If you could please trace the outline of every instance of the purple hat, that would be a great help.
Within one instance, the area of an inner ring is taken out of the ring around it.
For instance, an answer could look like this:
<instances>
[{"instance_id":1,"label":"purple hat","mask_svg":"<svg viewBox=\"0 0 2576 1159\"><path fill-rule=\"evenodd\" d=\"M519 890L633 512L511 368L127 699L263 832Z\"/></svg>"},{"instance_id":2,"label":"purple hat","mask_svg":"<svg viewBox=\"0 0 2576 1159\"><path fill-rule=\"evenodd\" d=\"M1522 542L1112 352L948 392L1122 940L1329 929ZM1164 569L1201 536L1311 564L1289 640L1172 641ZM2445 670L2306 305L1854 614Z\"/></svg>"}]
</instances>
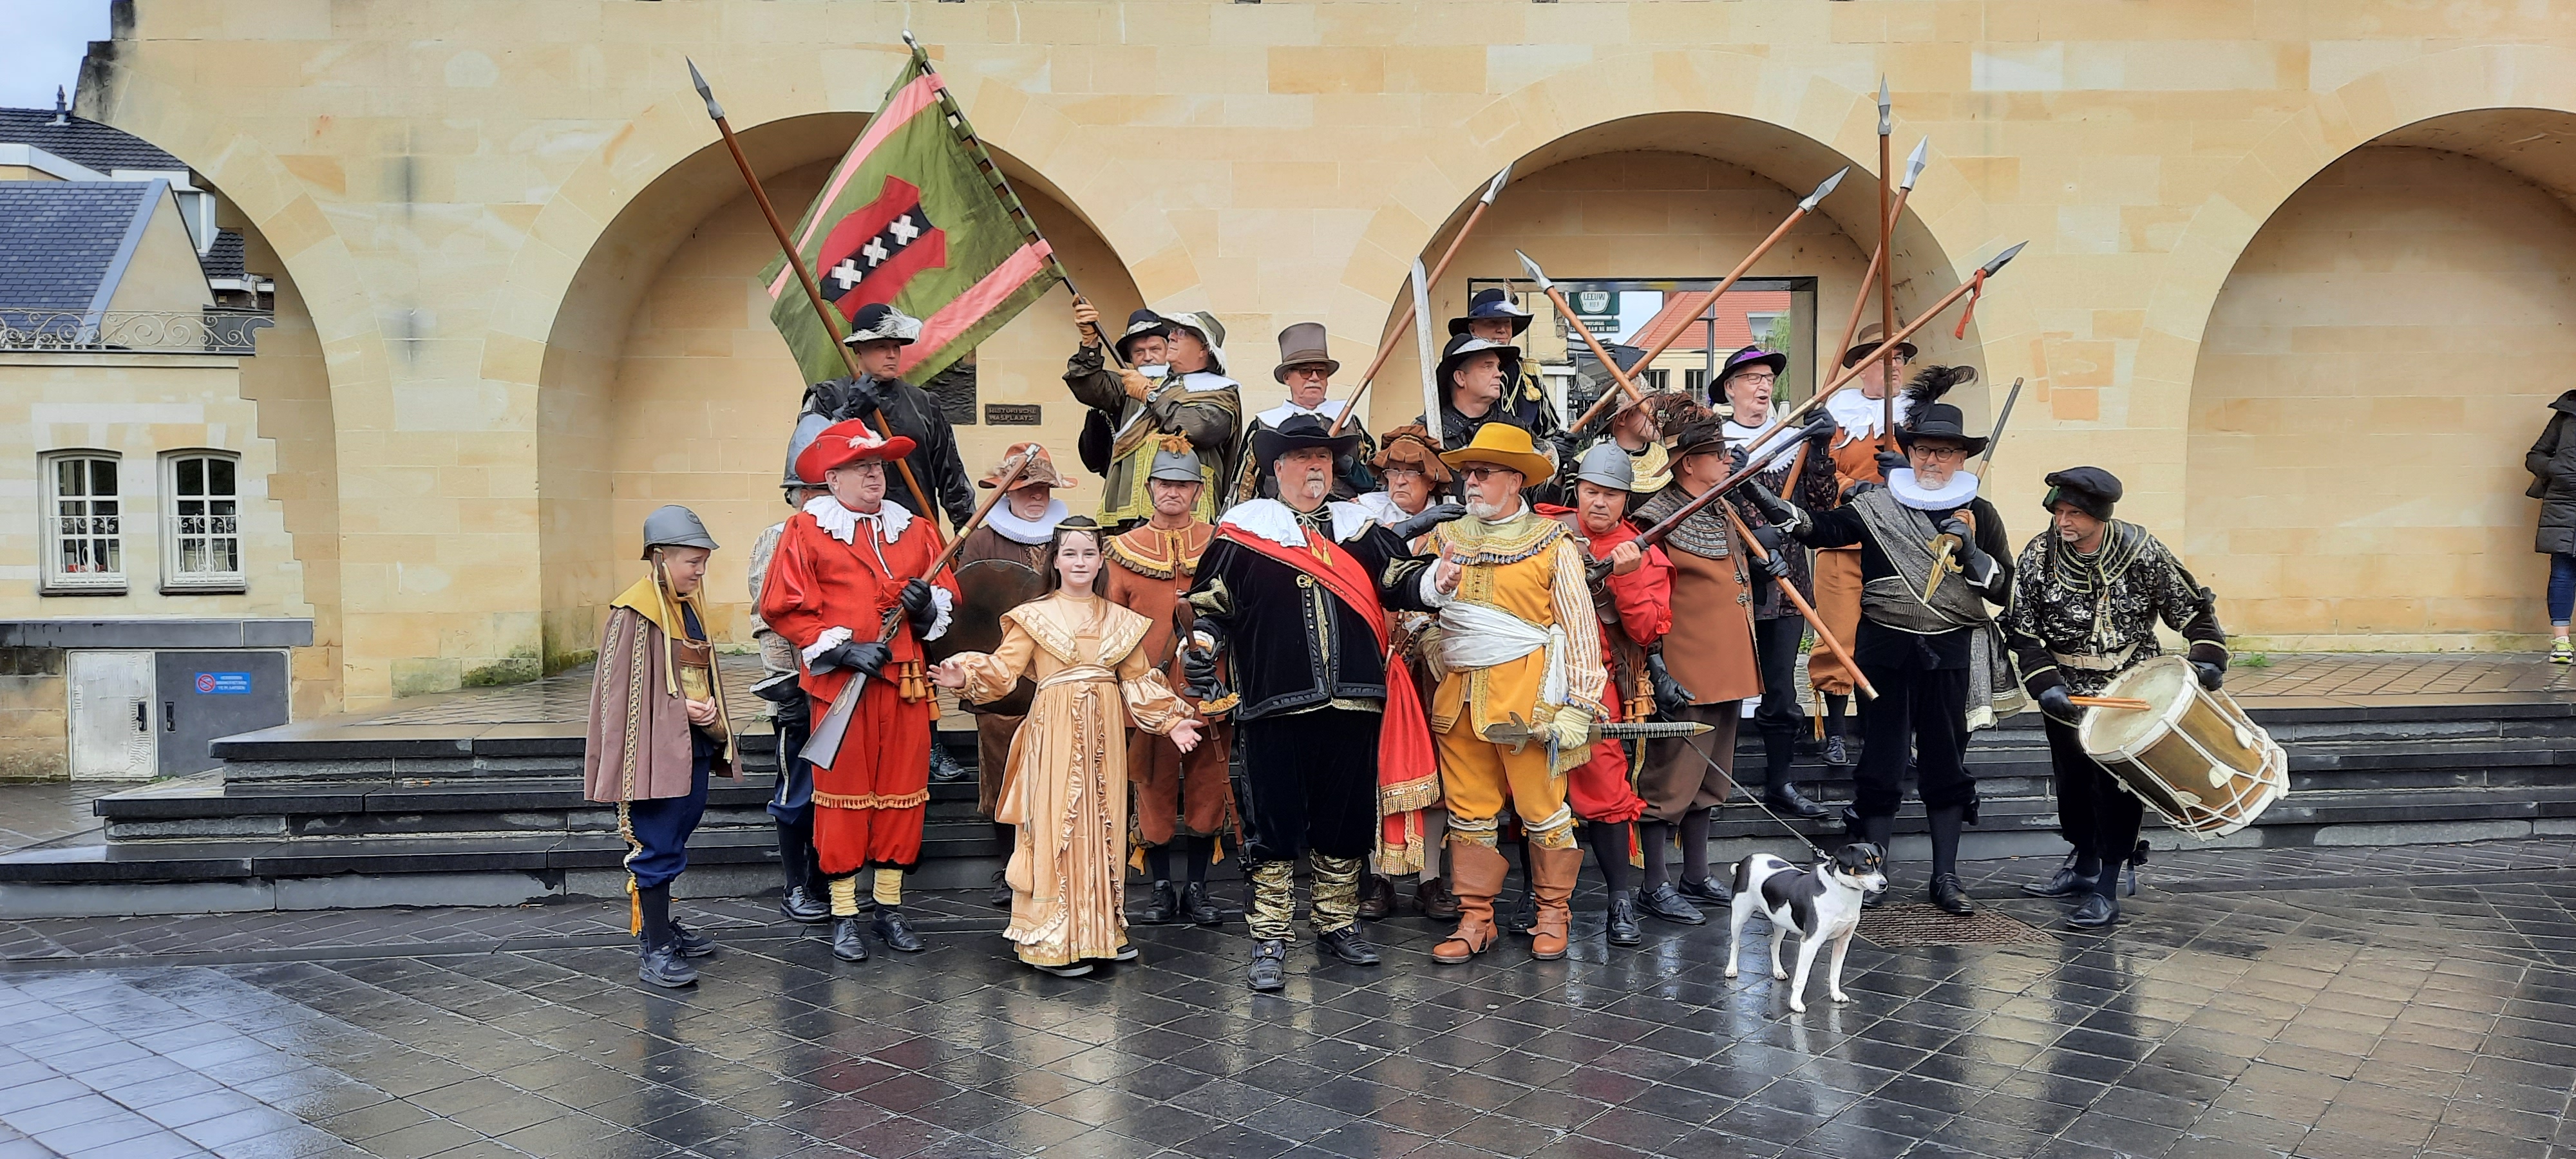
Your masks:
<instances>
[{"instance_id":1,"label":"purple hat","mask_svg":"<svg viewBox=\"0 0 2576 1159\"><path fill-rule=\"evenodd\" d=\"M1729 355L1711 388L1712 401L1722 397L1726 381L1749 366L1767 365L1775 376L1785 373L1788 360L1787 354L1768 351L1758 346L1747 346Z\"/></svg>"}]
</instances>

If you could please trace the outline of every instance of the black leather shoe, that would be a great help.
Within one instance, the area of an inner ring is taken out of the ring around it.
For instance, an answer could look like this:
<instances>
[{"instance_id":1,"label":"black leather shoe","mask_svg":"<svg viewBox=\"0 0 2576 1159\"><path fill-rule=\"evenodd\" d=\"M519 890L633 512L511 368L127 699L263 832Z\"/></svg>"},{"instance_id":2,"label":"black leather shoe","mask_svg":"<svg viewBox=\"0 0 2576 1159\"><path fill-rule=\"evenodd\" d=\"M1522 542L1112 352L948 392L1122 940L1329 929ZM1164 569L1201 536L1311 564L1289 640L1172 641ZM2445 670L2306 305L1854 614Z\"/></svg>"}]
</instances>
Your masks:
<instances>
[{"instance_id":1,"label":"black leather shoe","mask_svg":"<svg viewBox=\"0 0 2576 1159\"><path fill-rule=\"evenodd\" d=\"M711 955L716 952L716 944L710 939L684 927L674 919L671 925L675 948L682 957L697 958Z\"/></svg>"},{"instance_id":2,"label":"black leather shoe","mask_svg":"<svg viewBox=\"0 0 2576 1159\"><path fill-rule=\"evenodd\" d=\"M806 887L799 885L786 890L780 903L780 912L790 920L806 924L819 924L831 920L828 904L816 897Z\"/></svg>"},{"instance_id":3,"label":"black leather shoe","mask_svg":"<svg viewBox=\"0 0 2576 1159\"><path fill-rule=\"evenodd\" d=\"M2061 866L2046 882L2026 884L2022 887L2023 892L2031 896L2061 898L2091 893L2095 888L2096 877L2078 874L2071 865Z\"/></svg>"},{"instance_id":4,"label":"black leather shoe","mask_svg":"<svg viewBox=\"0 0 2576 1159\"><path fill-rule=\"evenodd\" d=\"M988 896L988 903L995 908L1008 909L1013 903L1012 890L1005 880L1003 871L996 870L992 876L992 888Z\"/></svg>"},{"instance_id":5,"label":"black leather shoe","mask_svg":"<svg viewBox=\"0 0 2576 1159\"><path fill-rule=\"evenodd\" d=\"M1285 983L1284 969L1285 941L1277 939L1262 939L1255 942L1252 961L1247 976L1247 985L1256 992L1274 992L1284 989Z\"/></svg>"},{"instance_id":6,"label":"black leather shoe","mask_svg":"<svg viewBox=\"0 0 2576 1159\"><path fill-rule=\"evenodd\" d=\"M926 946L897 907L881 907L872 923L872 932L891 948L908 953L922 952Z\"/></svg>"},{"instance_id":7,"label":"black leather shoe","mask_svg":"<svg viewBox=\"0 0 2576 1159\"><path fill-rule=\"evenodd\" d=\"M1216 925L1222 922L1223 914L1208 897L1204 882L1193 881L1184 885L1179 896L1178 915L1182 920L1195 925Z\"/></svg>"},{"instance_id":8,"label":"black leather shoe","mask_svg":"<svg viewBox=\"0 0 2576 1159\"><path fill-rule=\"evenodd\" d=\"M1695 903L1702 902L1722 906L1731 904L1734 895L1727 885L1711 877L1694 880L1686 879L1679 882L1676 889L1683 898Z\"/></svg>"},{"instance_id":9,"label":"black leather shoe","mask_svg":"<svg viewBox=\"0 0 2576 1159\"><path fill-rule=\"evenodd\" d=\"M1505 927L1510 933L1527 936L1535 929L1537 911L1534 890L1525 887L1520 893L1517 901L1505 919Z\"/></svg>"},{"instance_id":10,"label":"black leather shoe","mask_svg":"<svg viewBox=\"0 0 2576 1159\"><path fill-rule=\"evenodd\" d=\"M695 984L699 978L696 969L683 959L676 944L641 949L639 961L639 977L644 983L664 988L684 988Z\"/></svg>"},{"instance_id":11,"label":"black leather shoe","mask_svg":"<svg viewBox=\"0 0 2576 1159\"><path fill-rule=\"evenodd\" d=\"M2097 892L2088 892L2067 918L2068 925L2080 929L2096 929L2111 926L2120 919L2120 907L2115 897Z\"/></svg>"},{"instance_id":12,"label":"black leather shoe","mask_svg":"<svg viewBox=\"0 0 2576 1159\"><path fill-rule=\"evenodd\" d=\"M1642 934L1634 899L1624 893L1609 897L1606 930L1608 944L1616 946L1633 946L1642 943Z\"/></svg>"},{"instance_id":13,"label":"black leather shoe","mask_svg":"<svg viewBox=\"0 0 2576 1159\"><path fill-rule=\"evenodd\" d=\"M1169 881L1154 881L1150 888L1146 906L1139 920L1141 924L1154 925L1168 924L1173 921L1178 911L1177 895Z\"/></svg>"},{"instance_id":14,"label":"black leather shoe","mask_svg":"<svg viewBox=\"0 0 2576 1159\"><path fill-rule=\"evenodd\" d=\"M1935 875L1930 883L1929 894L1932 904L1946 912L1956 916L1967 916L1974 913L1975 907L1956 874L1946 873Z\"/></svg>"},{"instance_id":15,"label":"black leather shoe","mask_svg":"<svg viewBox=\"0 0 2576 1159\"><path fill-rule=\"evenodd\" d=\"M842 961L861 962L868 960L869 955L858 918L854 916L840 916L833 919L831 947L832 953Z\"/></svg>"},{"instance_id":16,"label":"black leather shoe","mask_svg":"<svg viewBox=\"0 0 2576 1159\"><path fill-rule=\"evenodd\" d=\"M1323 953L1344 963L1363 966L1378 965L1381 956L1358 934L1357 927L1349 927L1320 935L1318 942L1319 948Z\"/></svg>"},{"instance_id":17,"label":"black leather shoe","mask_svg":"<svg viewBox=\"0 0 2576 1159\"><path fill-rule=\"evenodd\" d=\"M971 780L976 775L955 758L945 745L935 743L931 746L929 780L933 783L946 784Z\"/></svg>"},{"instance_id":18,"label":"black leather shoe","mask_svg":"<svg viewBox=\"0 0 2576 1159\"><path fill-rule=\"evenodd\" d=\"M1687 925L1700 925L1706 922L1705 914L1687 900L1668 882L1640 890L1636 898L1637 907L1646 914L1664 920Z\"/></svg>"},{"instance_id":19,"label":"black leather shoe","mask_svg":"<svg viewBox=\"0 0 2576 1159\"><path fill-rule=\"evenodd\" d=\"M1824 745L1823 762L1830 766L1842 767L1852 765L1844 739L1840 734L1834 734L1827 737Z\"/></svg>"},{"instance_id":20,"label":"black leather shoe","mask_svg":"<svg viewBox=\"0 0 2576 1159\"><path fill-rule=\"evenodd\" d=\"M1811 819L1825 816L1827 808L1805 797L1793 783L1781 779L1767 786L1763 798L1764 806L1779 816Z\"/></svg>"}]
</instances>

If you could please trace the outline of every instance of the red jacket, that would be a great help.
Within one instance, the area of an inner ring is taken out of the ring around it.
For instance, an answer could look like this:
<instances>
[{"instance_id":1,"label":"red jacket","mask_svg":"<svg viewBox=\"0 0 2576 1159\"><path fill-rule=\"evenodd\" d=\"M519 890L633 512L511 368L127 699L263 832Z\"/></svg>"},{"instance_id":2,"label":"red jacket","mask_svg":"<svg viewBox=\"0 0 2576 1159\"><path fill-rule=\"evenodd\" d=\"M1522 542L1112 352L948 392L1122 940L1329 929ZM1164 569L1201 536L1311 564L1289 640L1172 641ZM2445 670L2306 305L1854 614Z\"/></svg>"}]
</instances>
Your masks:
<instances>
[{"instance_id":1,"label":"red jacket","mask_svg":"<svg viewBox=\"0 0 2576 1159\"><path fill-rule=\"evenodd\" d=\"M882 524L862 518L850 543L842 543L818 523L815 516L802 510L787 522L768 569L760 602L762 621L805 653L833 627L845 628L856 640L875 639L887 611L897 607L904 582L921 574L940 554L931 523L888 501L880 510L881 515L901 511L902 530L892 543L884 542ZM809 694L828 703L854 675L846 668L815 674L809 669L800 681ZM894 663L924 659L923 647L908 622L898 615L898 627L890 646ZM944 567L932 581L953 608L958 594L953 577Z\"/></svg>"}]
</instances>

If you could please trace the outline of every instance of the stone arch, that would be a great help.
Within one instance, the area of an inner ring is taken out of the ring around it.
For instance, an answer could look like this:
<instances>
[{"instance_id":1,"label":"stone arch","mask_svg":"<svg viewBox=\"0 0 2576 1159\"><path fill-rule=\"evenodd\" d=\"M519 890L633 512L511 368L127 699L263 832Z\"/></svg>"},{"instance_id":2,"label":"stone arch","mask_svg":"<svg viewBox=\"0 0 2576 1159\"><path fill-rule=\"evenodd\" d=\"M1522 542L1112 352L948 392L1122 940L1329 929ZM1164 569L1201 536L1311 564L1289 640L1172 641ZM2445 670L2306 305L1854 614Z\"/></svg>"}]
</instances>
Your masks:
<instances>
[{"instance_id":1,"label":"stone arch","mask_svg":"<svg viewBox=\"0 0 2576 1159\"><path fill-rule=\"evenodd\" d=\"M604 603L631 579L641 515L664 502L690 504L733 551L719 554L708 582L710 629L722 638L749 639L745 571L750 543L783 513L776 488L784 444L804 383L767 318L769 302L755 275L777 250L724 145L707 140L625 197L567 280L544 336L536 377L544 654L549 668L579 661L590 648ZM1038 403L1043 420L1035 426L985 426L980 414L954 416L970 471L998 457L1006 443L1032 438L1069 449L1080 420L1058 380L1072 330L1067 296L1045 297L978 349L978 402ZM782 216L799 213L867 119L864 112L818 112L770 119L736 131L747 156ZM1139 297L1115 251L1054 183L996 146L996 158L1061 256L1106 315L1123 318Z\"/></svg>"},{"instance_id":2,"label":"stone arch","mask_svg":"<svg viewBox=\"0 0 2576 1159\"><path fill-rule=\"evenodd\" d=\"M2187 553L2226 600L2228 626L2255 645L2287 648L2486 649L2539 643L2546 561L2531 550L2536 503L2525 497L2521 453L2544 426L2576 342L2576 161L2551 144L2576 133L2576 111L2497 107L2442 114L2378 135L2331 161L2276 206L2247 243L2216 296L2197 345L2187 441Z\"/></svg>"}]
</instances>

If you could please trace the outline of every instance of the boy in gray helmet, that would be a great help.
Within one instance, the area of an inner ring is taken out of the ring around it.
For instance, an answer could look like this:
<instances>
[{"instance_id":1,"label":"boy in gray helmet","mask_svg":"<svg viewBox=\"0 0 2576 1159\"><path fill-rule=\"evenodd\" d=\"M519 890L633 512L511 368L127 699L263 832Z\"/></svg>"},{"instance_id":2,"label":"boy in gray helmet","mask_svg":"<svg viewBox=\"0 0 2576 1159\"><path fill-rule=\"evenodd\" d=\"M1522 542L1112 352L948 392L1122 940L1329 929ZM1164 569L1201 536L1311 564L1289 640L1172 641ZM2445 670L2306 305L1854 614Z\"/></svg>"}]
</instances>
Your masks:
<instances>
[{"instance_id":1,"label":"boy in gray helmet","mask_svg":"<svg viewBox=\"0 0 2576 1159\"><path fill-rule=\"evenodd\" d=\"M640 937L639 978L667 989L692 985L698 974L685 959L714 953L714 943L681 927L670 915L670 884L687 868L687 843L704 812L711 773L718 768L740 781L733 725L725 708L697 598L715 542L691 510L675 505L658 508L644 520L642 552L652 571L612 602L598 651L585 754L586 797L617 806L620 832L627 842L632 931Z\"/></svg>"}]
</instances>

